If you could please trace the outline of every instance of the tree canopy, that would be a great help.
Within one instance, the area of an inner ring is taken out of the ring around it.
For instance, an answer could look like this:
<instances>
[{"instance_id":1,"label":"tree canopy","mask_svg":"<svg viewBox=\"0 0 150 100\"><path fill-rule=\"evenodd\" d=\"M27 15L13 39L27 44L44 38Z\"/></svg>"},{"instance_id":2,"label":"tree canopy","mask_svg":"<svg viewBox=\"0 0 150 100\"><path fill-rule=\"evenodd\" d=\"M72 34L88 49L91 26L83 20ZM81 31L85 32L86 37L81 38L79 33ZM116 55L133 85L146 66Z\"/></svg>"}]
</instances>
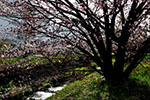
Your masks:
<instances>
[{"instance_id":1,"label":"tree canopy","mask_svg":"<svg viewBox=\"0 0 150 100\"><path fill-rule=\"evenodd\" d=\"M149 51L150 47L149 29L150 15L150 0L16 0L13 2L9 2L5 0L1 0L0 3L0 15L7 18L11 19L11 24L17 23L18 27L9 29L6 31L12 31L15 33L22 33L28 35L36 36L36 34L44 34L49 37L54 41L53 43L61 44L62 46L66 46L70 45L76 49L80 50L83 53L90 57L100 68L92 67L95 71L103 74L107 81L121 81L128 78L133 69L142 61Z\"/></svg>"}]
</instances>

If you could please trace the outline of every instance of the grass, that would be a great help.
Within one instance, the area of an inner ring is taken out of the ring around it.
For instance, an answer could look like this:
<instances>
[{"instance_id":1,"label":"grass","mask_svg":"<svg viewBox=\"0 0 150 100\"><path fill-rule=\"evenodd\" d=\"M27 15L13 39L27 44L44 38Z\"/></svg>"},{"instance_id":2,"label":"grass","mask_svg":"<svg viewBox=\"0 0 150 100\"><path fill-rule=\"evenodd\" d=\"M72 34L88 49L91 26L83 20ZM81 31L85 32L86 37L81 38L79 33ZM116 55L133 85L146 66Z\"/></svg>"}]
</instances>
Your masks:
<instances>
[{"instance_id":1,"label":"grass","mask_svg":"<svg viewBox=\"0 0 150 100\"><path fill-rule=\"evenodd\" d=\"M97 100L99 97L98 96L100 92L100 88L101 88L105 88L100 85L101 80L103 80L103 77L100 77L100 75L96 73L92 73L94 74L91 74L86 77L82 80L78 80L73 83L69 84L68 86L61 91L57 92L56 95L53 96L45 100ZM106 89L102 89L104 90Z\"/></svg>"},{"instance_id":2,"label":"grass","mask_svg":"<svg viewBox=\"0 0 150 100\"><path fill-rule=\"evenodd\" d=\"M133 72L130 77L130 78L123 86L109 87L108 86L103 77L101 76L97 73L93 73L87 76L82 80L78 80L72 83L71 83L62 90L55 93L57 94L52 96L46 99L47 100L150 100L150 70L149 70L141 65L139 65ZM146 64L145 66L147 66Z\"/></svg>"},{"instance_id":3,"label":"grass","mask_svg":"<svg viewBox=\"0 0 150 100\"><path fill-rule=\"evenodd\" d=\"M142 65L138 65L136 69L134 70L133 71L130 76L131 79L136 79L141 81L142 82L143 82L149 86L150 86L150 65L144 64Z\"/></svg>"},{"instance_id":4,"label":"grass","mask_svg":"<svg viewBox=\"0 0 150 100\"><path fill-rule=\"evenodd\" d=\"M12 64L16 62L24 59L25 58L19 57L15 57L17 58L5 59L0 59L3 63L10 64Z\"/></svg>"},{"instance_id":5,"label":"grass","mask_svg":"<svg viewBox=\"0 0 150 100\"><path fill-rule=\"evenodd\" d=\"M130 77L130 80L123 85L125 86L109 87L105 81L104 77L99 75L98 73L93 73L85 77L81 80L78 80L74 82L69 84L61 91L56 92L56 95L55 95L51 97L47 98L47 100L150 100L150 68L148 63L144 63L142 64L144 65L139 65L133 72ZM37 64L46 63L49 61L48 60L44 58L45 59L40 59L40 57L38 57L30 56L28 61L27 59L25 63L22 64L34 65ZM9 93L11 94L17 86L14 85L13 82L11 82L6 85L0 87L0 91L1 89L5 94ZM21 60L24 60L24 58L14 58L10 60L4 59L3 60L4 63L15 63ZM50 82L45 82L39 87L37 87L35 88L40 90L44 87L49 87L52 85L48 83ZM75 68L74 70L80 71L84 70L88 70L87 67L81 67L79 68ZM96 63L92 62L91 61L91 66L97 66ZM19 88L23 90L24 90L23 86L19 85L17 89ZM31 87L29 90L25 90L24 92L27 91L31 92L33 91ZM17 96L24 96L23 92L18 92L18 93L22 94ZM67 73L73 74L72 73L74 72L72 70ZM150 58L148 57L143 61L146 62L145 61ZM75 73L79 75L81 75L80 73L78 74L77 72ZM10 88L9 90L5 90L8 88Z\"/></svg>"},{"instance_id":6,"label":"grass","mask_svg":"<svg viewBox=\"0 0 150 100\"><path fill-rule=\"evenodd\" d=\"M0 64L9 65L7 66L3 66L0 68L0 72L1 71L5 69L10 69L8 68L12 66L12 64L17 64L18 66L18 62L21 67L28 66L33 66L43 64L48 64L49 63L48 59L47 59L43 57L32 56L28 56L27 58L20 57L10 58L6 58L0 59Z\"/></svg>"},{"instance_id":7,"label":"grass","mask_svg":"<svg viewBox=\"0 0 150 100\"><path fill-rule=\"evenodd\" d=\"M30 95L34 92L38 90L42 90L56 83L59 83L57 80L57 79L65 77L65 80L70 80L74 81L74 78L79 78L85 73L81 73L80 70L87 70L87 67L80 67L78 68L74 67L69 70L63 74L63 71L59 72L53 72L54 68L48 64L48 59L45 58L40 56L29 56L25 58L18 57L14 58L7 58L1 59L2 63L7 65L9 66L4 66L0 71L4 73L4 75L7 75L7 76L2 77L1 75L0 78L1 76L2 83L0 83L0 92L1 90L0 98L7 100L21 99L23 97ZM59 58L65 58L64 59L66 58L62 56L58 56L53 58L56 58L54 59L53 59L55 66L54 66L55 68L60 66L61 62L59 64ZM15 65L15 67L11 67L11 65ZM76 75L76 74L80 73L80 76ZM9 72L8 76L7 74L7 72ZM66 62L62 62L62 64L64 63ZM16 65L20 65L19 67ZM84 72L87 73L88 75L88 72ZM61 60L64 61L63 59ZM78 71L73 71L76 70ZM56 82L54 81L55 80L56 80ZM57 71L59 71L58 69ZM65 69L64 71L66 71ZM69 79L68 77L69 75ZM54 82L52 82L53 80ZM61 81L62 83L62 80ZM53 84L50 84L51 83Z\"/></svg>"},{"instance_id":8,"label":"grass","mask_svg":"<svg viewBox=\"0 0 150 100\"><path fill-rule=\"evenodd\" d=\"M1 64L2 63L9 64L13 64L19 61L23 60L27 60L27 62L25 63L30 64L32 65L36 63L39 64L46 62L48 63L48 60L45 58L40 57L42 56L37 57L39 56L29 56L26 58L20 57L10 58L6 58L0 59ZM41 60L41 58L42 58L42 59Z\"/></svg>"}]
</instances>

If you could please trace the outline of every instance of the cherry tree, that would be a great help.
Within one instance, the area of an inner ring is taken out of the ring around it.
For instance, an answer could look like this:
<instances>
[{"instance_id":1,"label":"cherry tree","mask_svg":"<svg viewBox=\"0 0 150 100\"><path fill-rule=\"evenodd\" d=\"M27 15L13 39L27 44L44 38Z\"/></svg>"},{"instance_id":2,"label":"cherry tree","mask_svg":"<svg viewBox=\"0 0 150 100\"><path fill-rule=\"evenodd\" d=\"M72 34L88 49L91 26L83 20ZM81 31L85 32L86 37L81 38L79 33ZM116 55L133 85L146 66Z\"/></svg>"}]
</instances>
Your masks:
<instances>
[{"instance_id":1,"label":"cherry tree","mask_svg":"<svg viewBox=\"0 0 150 100\"><path fill-rule=\"evenodd\" d=\"M150 43L149 33L150 9L150 0L15 0L14 2L10 2L3 0L0 3L1 8L0 11L0 15L7 18L11 19L11 24L18 23L16 28L11 28L7 30L12 31L15 33L21 33L25 34L29 36L35 36L38 34L42 34L53 39L50 41L55 41L54 44L58 43L65 47L70 46L81 51L93 60L98 66L92 67L93 70L104 75L105 79L109 82L120 82L124 80L128 79L130 74L145 57L149 53Z\"/></svg>"}]
</instances>

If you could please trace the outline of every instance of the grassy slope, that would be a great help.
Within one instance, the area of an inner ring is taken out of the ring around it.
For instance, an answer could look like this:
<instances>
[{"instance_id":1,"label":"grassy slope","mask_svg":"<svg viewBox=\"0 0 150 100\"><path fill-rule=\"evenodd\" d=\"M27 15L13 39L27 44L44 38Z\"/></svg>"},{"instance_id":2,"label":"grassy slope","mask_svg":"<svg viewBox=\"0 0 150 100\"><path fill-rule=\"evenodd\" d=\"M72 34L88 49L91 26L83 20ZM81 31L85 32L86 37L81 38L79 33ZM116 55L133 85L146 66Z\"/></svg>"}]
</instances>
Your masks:
<instances>
[{"instance_id":1,"label":"grassy slope","mask_svg":"<svg viewBox=\"0 0 150 100\"><path fill-rule=\"evenodd\" d=\"M101 88L105 88L100 86L101 80L103 80L102 76L101 78L99 74L95 73L92 74L91 74L83 79L84 80L78 80L73 83L70 84L65 88L61 91L57 92L55 96L54 94L54 96L47 99L48 100L88 100L86 99L93 100L98 100L95 98L98 98L100 91Z\"/></svg>"},{"instance_id":2,"label":"grassy slope","mask_svg":"<svg viewBox=\"0 0 150 100\"><path fill-rule=\"evenodd\" d=\"M123 86L127 88L118 87L122 89L120 90L119 90L115 88L111 89L111 90L109 93L107 85L104 80L104 78L96 73L94 73L86 77L82 80L75 81L74 83L69 84L66 88L59 92L54 96L48 99L49 100L102 100L100 99L108 100L107 97L110 100L150 100L150 87L149 89L150 83L150 69L149 64L146 64L145 62L144 67L139 65L135 71L134 69L134 71L130 77L132 79L128 84L124 84L127 86ZM28 61L26 64L34 65L35 63L41 62L41 59L38 59L38 57L32 57L32 60ZM4 60L3 62L7 63L9 60L9 63L15 63L16 61L23 60L23 58L14 58L16 59L8 60ZM3 88L5 89L6 88L2 87L0 85L0 90ZM42 62L46 62L48 61L44 59ZM23 88L21 85L19 88ZM14 87L12 86L7 86L10 87ZM9 91L12 92L12 90ZM123 98L125 99L120 99ZM138 80L135 80L136 79Z\"/></svg>"},{"instance_id":3,"label":"grassy slope","mask_svg":"<svg viewBox=\"0 0 150 100\"><path fill-rule=\"evenodd\" d=\"M55 93L57 94L45 100L150 100L150 70L139 65L133 72L131 75L130 80L123 86L111 87L109 89L103 77L96 73L93 73L86 77L82 80L75 81L75 82L70 84L62 90Z\"/></svg>"}]
</instances>

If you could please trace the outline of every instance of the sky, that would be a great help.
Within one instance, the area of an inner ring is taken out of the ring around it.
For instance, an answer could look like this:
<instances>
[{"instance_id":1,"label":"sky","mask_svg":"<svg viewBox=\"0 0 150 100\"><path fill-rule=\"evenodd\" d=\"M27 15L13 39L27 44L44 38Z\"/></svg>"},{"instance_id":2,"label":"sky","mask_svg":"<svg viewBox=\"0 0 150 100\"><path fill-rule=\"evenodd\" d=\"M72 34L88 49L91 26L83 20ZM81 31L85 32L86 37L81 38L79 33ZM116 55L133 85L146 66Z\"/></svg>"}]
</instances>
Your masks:
<instances>
[{"instance_id":1,"label":"sky","mask_svg":"<svg viewBox=\"0 0 150 100\"><path fill-rule=\"evenodd\" d=\"M7 21L8 20L2 17L0 17L0 34L2 32L3 29L7 27L12 27L9 25L9 22ZM8 1L15 1L15 0L8 0ZM1 25L3 25L1 26ZM1 35L1 34L0 35Z\"/></svg>"},{"instance_id":2,"label":"sky","mask_svg":"<svg viewBox=\"0 0 150 100\"><path fill-rule=\"evenodd\" d=\"M1 17L0 18L0 37L3 37L3 29L7 27L11 27L10 26L7 20Z\"/></svg>"}]
</instances>

